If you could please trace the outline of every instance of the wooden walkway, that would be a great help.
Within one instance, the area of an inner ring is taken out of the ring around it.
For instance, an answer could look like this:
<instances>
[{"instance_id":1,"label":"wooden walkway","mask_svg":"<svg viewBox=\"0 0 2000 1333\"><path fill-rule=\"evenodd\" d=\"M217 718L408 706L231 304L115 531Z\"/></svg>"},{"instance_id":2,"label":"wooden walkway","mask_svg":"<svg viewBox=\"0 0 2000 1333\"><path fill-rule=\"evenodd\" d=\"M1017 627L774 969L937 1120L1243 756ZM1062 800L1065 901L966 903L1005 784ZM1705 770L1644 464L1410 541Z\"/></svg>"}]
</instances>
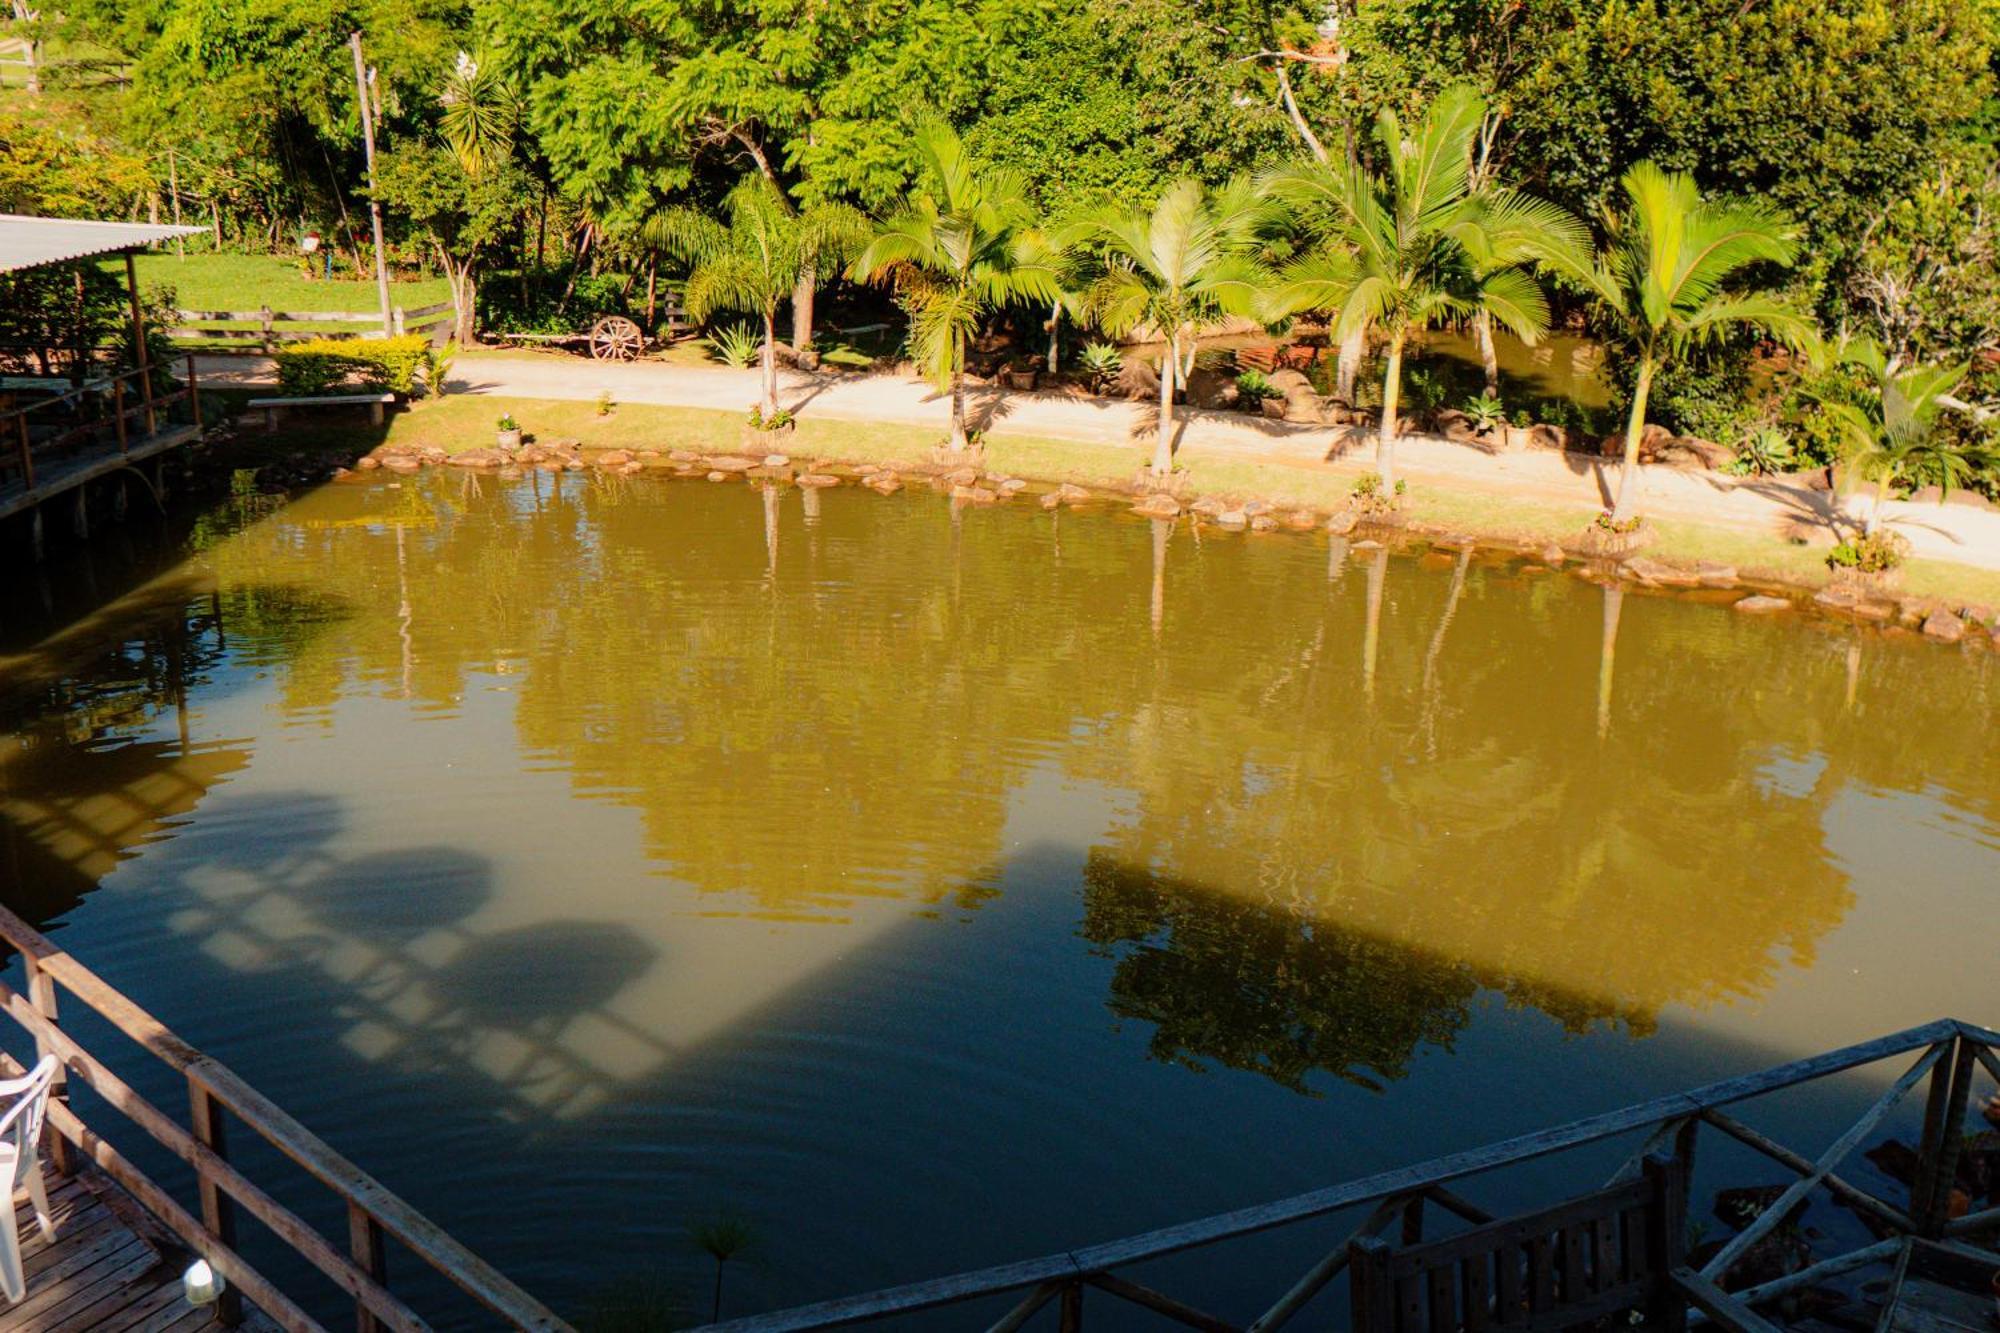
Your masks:
<instances>
[{"instance_id":1,"label":"wooden walkway","mask_svg":"<svg viewBox=\"0 0 2000 1333\"><path fill-rule=\"evenodd\" d=\"M15 1211L22 1241L27 1296L18 1306L0 1306L0 1333L181 1333L217 1326L210 1310L192 1307L183 1300L181 1278L190 1257L114 1183L88 1168L65 1180L44 1164L58 1238L52 1243L44 1240L24 1196ZM238 1328L263 1333L276 1327L248 1308Z\"/></svg>"}]
</instances>

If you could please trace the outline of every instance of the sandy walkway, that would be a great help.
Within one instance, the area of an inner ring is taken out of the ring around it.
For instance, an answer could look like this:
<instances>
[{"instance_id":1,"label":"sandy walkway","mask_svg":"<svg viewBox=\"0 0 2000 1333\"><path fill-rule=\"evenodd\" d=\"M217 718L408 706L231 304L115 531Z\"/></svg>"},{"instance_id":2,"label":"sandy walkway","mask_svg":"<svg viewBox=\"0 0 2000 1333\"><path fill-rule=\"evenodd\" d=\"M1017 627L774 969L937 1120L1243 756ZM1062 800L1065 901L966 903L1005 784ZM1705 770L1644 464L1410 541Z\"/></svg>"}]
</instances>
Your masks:
<instances>
[{"instance_id":1,"label":"sandy walkway","mask_svg":"<svg viewBox=\"0 0 2000 1333\"><path fill-rule=\"evenodd\" d=\"M735 410L747 408L757 396L757 372L522 354L464 358L453 368L451 392L591 402L607 391L618 402ZM1615 466L1585 456L1539 451L1499 455L1432 437L1412 436L1398 444L1398 466L1413 480L1439 481L1492 494L1595 509L1605 504L1615 482ZM1643 468L1646 510L1653 515L1777 534L1801 519L1823 524L1836 501L1825 493L1766 479L1736 479L1657 466ZM1373 436L1352 441L1338 428L1272 422L1238 412L1182 413L1178 449L1190 456L1229 457L1357 474L1372 468ZM997 435L1018 434L1085 442L1132 445L1135 469L1150 453L1156 410L1151 404L981 389L974 394L974 424ZM780 397L793 410L833 418L936 426L942 434L948 422L948 402L924 382L889 376L809 376L785 372ZM1891 503L1891 519L1920 556L2000 571L2000 513L1964 504ZM268 382L269 362L259 358L201 357L198 372L246 383Z\"/></svg>"}]
</instances>

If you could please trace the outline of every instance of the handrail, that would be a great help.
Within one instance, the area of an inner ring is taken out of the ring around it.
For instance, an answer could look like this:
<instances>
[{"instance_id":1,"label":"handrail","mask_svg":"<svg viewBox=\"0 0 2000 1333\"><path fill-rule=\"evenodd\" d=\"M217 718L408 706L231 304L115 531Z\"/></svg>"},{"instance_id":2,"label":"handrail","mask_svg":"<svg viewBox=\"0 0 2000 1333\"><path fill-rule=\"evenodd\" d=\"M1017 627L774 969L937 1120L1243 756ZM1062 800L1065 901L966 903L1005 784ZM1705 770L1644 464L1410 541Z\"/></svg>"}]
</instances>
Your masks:
<instances>
[{"instance_id":1,"label":"handrail","mask_svg":"<svg viewBox=\"0 0 2000 1333\"><path fill-rule=\"evenodd\" d=\"M321 1333L320 1327L244 1261L229 1242L229 1207L238 1204L354 1298L363 1326L426 1333L429 1326L384 1286L380 1239L391 1236L465 1293L516 1329L570 1333L568 1324L217 1061L200 1051L12 912L0 906L0 936L22 953L29 982L27 995L0 983L0 1009L35 1037L39 1051L59 1058L64 1079L76 1078L194 1169L203 1198L203 1219L196 1221L78 1120L59 1097L52 1105L50 1124L129 1189L271 1317L295 1333ZM209 1102L228 1111L341 1198L349 1210L353 1256L342 1255L332 1243L242 1174L225 1157ZM57 983L189 1083L196 1129L186 1130L134 1091L59 1026L55 996Z\"/></svg>"},{"instance_id":2,"label":"handrail","mask_svg":"<svg viewBox=\"0 0 2000 1333\"><path fill-rule=\"evenodd\" d=\"M1902 1054L1923 1052L1916 1065L1817 1164L1796 1154L1776 1159L1801 1173L1800 1193L1815 1185L1857 1197L1877 1219L1904 1222L1918 1234L1953 1235L2000 1225L2000 1208L1947 1223L1935 1180L1955 1167L1959 1135L1943 1132L1964 1116L1971 1066L1976 1060L2000 1077L2000 1065L1988 1048L2000 1043L2000 1033L1953 1019L1942 1019L1870 1041L1341 1184L1096 1245L711 1325L703 1333L794 1333L880 1319L1024 1291L1028 1294L993 1328L1016 1328L1057 1293L1087 1284L1099 1289L1109 1271L1373 1203L1379 1206L1355 1234L1371 1234L1401 1210L1431 1200L1449 1182L1645 1130L1653 1131L1626 1169L1661 1141L1694 1133L1725 1107ZM1925 1074L1932 1079L1920 1186L1908 1215L1831 1175L1833 1165ZM1344 1268L1344 1245L1310 1271L1270 1312L1249 1327L1256 1333L1276 1328Z\"/></svg>"}]
</instances>

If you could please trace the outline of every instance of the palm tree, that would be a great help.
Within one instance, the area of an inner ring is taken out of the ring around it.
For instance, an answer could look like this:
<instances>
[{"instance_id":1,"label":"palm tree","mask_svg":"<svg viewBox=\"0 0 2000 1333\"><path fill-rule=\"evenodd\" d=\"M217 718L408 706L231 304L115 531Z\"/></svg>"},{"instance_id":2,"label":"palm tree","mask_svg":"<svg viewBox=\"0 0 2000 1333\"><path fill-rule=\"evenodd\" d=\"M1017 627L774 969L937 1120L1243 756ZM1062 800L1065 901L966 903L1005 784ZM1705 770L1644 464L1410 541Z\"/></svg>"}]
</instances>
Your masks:
<instances>
[{"instance_id":1,"label":"palm tree","mask_svg":"<svg viewBox=\"0 0 2000 1333\"><path fill-rule=\"evenodd\" d=\"M964 380L966 346L985 314L1011 303L1053 304L1061 294L1059 249L1033 226L1033 212L1022 177L975 163L951 128L934 123L918 131L916 143L923 170L918 190L900 211L883 220L849 270L854 281L892 281L911 320L910 344L935 384L951 396L951 450L962 451L970 443L965 425Z\"/></svg>"},{"instance_id":2,"label":"palm tree","mask_svg":"<svg viewBox=\"0 0 2000 1333\"><path fill-rule=\"evenodd\" d=\"M768 421L777 413L776 315L779 305L793 294L802 274L819 255L851 250L865 236L866 219L846 205L826 204L795 212L762 175L750 174L732 189L725 202L726 224L689 207L670 208L649 218L644 227L646 240L692 264L682 297L690 317L700 320L721 309L755 314L762 319L760 419Z\"/></svg>"},{"instance_id":3,"label":"palm tree","mask_svg":"<svg viewBox=\"0 0 2000 1333\"><path fill-rule=\"evenodd\" d=\"M1083 220L1076 239L1101 246L1106 269L1087 291L1085 304L1105 331L1120 336L1143 324L1156 329L1165 341L1160 368L1160 403L1152 471L1165 477L1172 468L1172 412L1177 376L1200 334L1234 316L1257 314L1267 299L1271 274L1257 254L1260 224L1270 211L1247 180L1240 179L1213 193L1191 178L1171 183L1152 210L1108 208Z\"/></svg>"},{"instance_id":4,"label":"palm tree","mask_svg":"<svg viewBox=\"0 0 2000 1333\"><path fill-rule=\"evenodd\" d=\"M1586 285L1634 345L1639 359L1612 522L1630 521L1638 498L1637 467L1650 387L1663 365L1740 329L1756 330L1794 346L1809 346L1815 334L1810 319L1782 297L1766 291L1731 294L1724 285L1743 268L1761 262L1790 265L1796 253L1796 230L1780 212L1756 200L1702 200L1691 175L1666 173L1650 162L1636 163L1620 182L1631 206L1626 215L1611 220L1611 249L1593 264L1571 273Z\"/></svg>"},{"instance_id":5,"label":"palm tree","mask_svg":"<svg viewBox=\"0 0 2000 1333\"><path fill-rule=\"evenodd\" d=\"M1297 226L1318 247L1284 270L1279 309L1332 311L1336 336L1349 343L1357 330L1377 329L1388 346L1376 466L1385 489L1395 483L1394 457L1403 352L1411 333L1485 314L1531 344L1547 328L1548 310L1543 293L1521 264L1571 250L1573 264L1584 251L1582 226L1564 209L1502 186L1473 187L1471 155L1485 103L1471 87L1455 86L1437 95L1413 133L1407 134L1393 111L1378 116L1374 134L1382 165L1378 172L1353 159L1344 163L1306 162L1278 170L1266 178L1266 190L1287 205Z\"/></svg>"},{"instance_id":6,"label":"palm tree","mask_svg":"<svg viewBox=\"0 0 2000 1333\"><path fill-rule=\"evenodd\" d=\"M1848 481L1874 482L1874 498L1864 525L1864 537L1876 537L1882 525L1884 506L1891 487L1898 482L1937 482L1943 495L1966 480L1981 462L1978 451L1936 433L1938 419L1969 372L1969 365L1903 364L1870 339L1858 339L1842 348L1837 360L1867 373L1874 391L1865 404L1821 399L1821 409L1836 429L1848 467Z\"/></svg>"}]
</instances>

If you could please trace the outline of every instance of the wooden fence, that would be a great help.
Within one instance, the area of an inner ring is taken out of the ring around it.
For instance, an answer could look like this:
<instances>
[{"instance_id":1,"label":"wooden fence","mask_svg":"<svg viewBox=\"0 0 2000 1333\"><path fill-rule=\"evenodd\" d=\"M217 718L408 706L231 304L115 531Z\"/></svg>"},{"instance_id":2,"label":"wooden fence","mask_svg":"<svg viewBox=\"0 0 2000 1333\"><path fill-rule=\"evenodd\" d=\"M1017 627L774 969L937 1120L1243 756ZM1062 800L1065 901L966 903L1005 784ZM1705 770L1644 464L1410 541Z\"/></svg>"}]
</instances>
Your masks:
<instances>
[{"instance_id":1,"label":"wooden fence","mask_svg":"<svg viewBox=\"0 0 2000 1333\"><path fill-rule=\"evenodd\" d=\"M379 313L346 311L302 311L278 312L265 307L252 311L229 311L177 310L174 317L180 322L165 331L174 339L255 343L268 354L281 342L327 338L378 337L423 332L435 338L437 328L454 323L454 308L449 301L406 310L399 306L392 309L390 328L384 331ZM282 326L324 323L364 325L369 328L357 332L316 330Z\"/></svg>"},{"instance_id":2,"label":"wooden fence","mask_svg":"<svg viewBox=\"0 0 2000 1333\"><path fill-rule=\"evenodd\" d=\"M1272 1333L1298 1314L1348 1267L1354 1248L1400 1219L1405 1245L1423 1241L1426 1211L1449 1227L1483 1226L1497 1219L1450 1188L1459 1181L1566 1152L1637 1139L1610 1186L1637 1179L1654 1153L1670 1147L1674 1161L1692 1164L1703 1131L1724 1136L1797 1174L1797 1179L1700 1267L1677 1271L1673 1288L1681 1315L1691 1306L1732 1333L1775 1333L1754 1310L1834 1276L1890 1260L1909 1236L1950 1243L2000 1229L2000 1207L1951 1218L1949 1205L1976 1066L2000 1080L2000 1034L1949 1018L1862 1044L1497 1143L1274 1202L1058 1254L710 1326L707 1333L799 1333L1015 1296L1013 1306L989 1326L989 1333L1012 1333L1053 1303L1063 1333L1081 1329L1086 1291L1111 1298L1204 1333ZM1262 1312L1241 1323L1215 1316L1122 1272L1144 1263L1360 1208L1369 1209L1357 1229L1295 1279ZM1732 1113L1739 1105L1869 1064L1913 1054L1917 1057L1853 1124L1816 1157L1797 1152L1752 1128ZM1862 1214L1884 1239L1747 1288L1725 1289L1732 1268L1817 1188ZM1917 1084L1928 1081L1928 1091L1910 1201L1904 1208L1869 1193L1834 1173Z\"/></svg>"},{"instance_id":3,"label":"wooden fence","mask_svg":"<svg viewBox=\"0 0 2000 1333\"><path fill-rule=\"evenodd\" d=\"M68 1170L78 1154L106 1173L227 1280L223 1322L234 1323L246 1298L289 1333L325 1333L297 1300L254 1269L236 1249L238 1211L259 1221L353 1301L360 1333L426 1333L431 1325L387 1288L386 1253L390 1241L405 1248L513 1329L568 1333L568 1325L214 1059L193 1047L14 914L0 908L0 937L23 955L26 993L0 983L0 1009L33 1037L38 1055L54 1055L63 1066L47 1120L57 1136L50 1158L57 1169ZM344 1246L321 1234L230 1163L226 1144L238 1125L261 1137L344 1202L349 1226ZM71 999L82 1003L186 1081L188 1100L186 1125L144 1099L102 1059L81 1046L58 1017ZM67 1091L79 1082L195 1171L197 1197L191 1210L137 1168L70 1107ZM20 1064L0 1055L0 1065L16 1073Z\"/></svg>"}]
</instances>

